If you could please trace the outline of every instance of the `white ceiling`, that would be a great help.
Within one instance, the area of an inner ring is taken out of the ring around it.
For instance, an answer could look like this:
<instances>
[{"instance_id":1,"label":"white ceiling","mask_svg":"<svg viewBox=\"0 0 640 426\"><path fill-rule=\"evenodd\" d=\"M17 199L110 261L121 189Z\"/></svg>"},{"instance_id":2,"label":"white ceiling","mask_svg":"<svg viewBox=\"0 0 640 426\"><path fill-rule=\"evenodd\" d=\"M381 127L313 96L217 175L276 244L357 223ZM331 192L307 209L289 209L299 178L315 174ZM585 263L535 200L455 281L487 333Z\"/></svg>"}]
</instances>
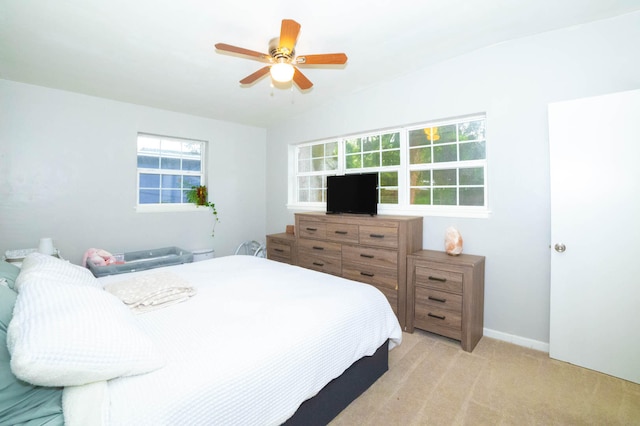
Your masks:
<instances>
[{"instance_id":1,"label":"white ceiling","mask_svg":"<svg viewBox=\"0 0 640 426\"><path fill-rule=\"evenodd\" d=\"M0 78L55 88L206 117L264 127L332 100L454 56L507 40L640 10L640 0L326 0L310 3L299 0L233 0L222 2L197 0L0 0ZM297 89L272 88L268 76L249 87L242 87L238 81L263 66L261 62L215 52L214 43L222 42L266 53L269 39L278 36L282 18L294 19L302 25L295 52L302 54L345 52L350 59L344 68L302 69L315 86L304 94Z\"/></svg>"}]
</instances>

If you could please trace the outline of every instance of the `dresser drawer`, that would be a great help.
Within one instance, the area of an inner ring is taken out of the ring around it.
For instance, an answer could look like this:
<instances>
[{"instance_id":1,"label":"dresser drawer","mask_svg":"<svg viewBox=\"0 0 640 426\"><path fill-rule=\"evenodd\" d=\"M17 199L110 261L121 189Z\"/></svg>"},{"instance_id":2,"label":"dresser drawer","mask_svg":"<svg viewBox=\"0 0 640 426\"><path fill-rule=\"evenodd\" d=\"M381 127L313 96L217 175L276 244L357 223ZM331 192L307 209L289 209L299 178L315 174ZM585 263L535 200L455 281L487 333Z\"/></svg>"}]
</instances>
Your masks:
<instances>
[{"instance_id":1,"label":"dresser drawer","mask_svg":"<svg viewBox=\"0 0 640 426\"><path fill-rule=\"evenodd\" d=\"M463 289L463 273L431 268L432 267L423 267L417 266L415 272L416 276L415 287L428 287L441 290L454 292L458 293L462 293Z\"/></svg>"},{"instance_id":2,"label":"dresser drawer","mask_svg":"<svg viewBox=\"0 0 640 426\"><path fill-rule=\"evenodd\" d=\"M325 256L303 250L300 250L298 256L298 266L334 275L341 276L342 272L342 263L340 258Z\"/></svg>"},{"instance_id":3,"label":"dresser drawer","mask_svg":"<svg viewBox=\"0 0 640 426\"><path fill-rule=\"evenodd\" d=\"M359 246L357 245L342 245L342 258L344 264L351 263L361 263L369 265L374 264L378 266L391 269L396 270L398 266L398 252L394 250L383 249Z\"/></svg>"},{"instance_id":4,"label":"dresser drawer","mask_svg":"<svg viewBox=\"0 0 640 426\"><path fill-rule=\"evenodd\" d=\"M310 254L318 256L330 257L340 259L341 257L342 248L341 244L337 243L330 242L318 240L299 239L298 242L299 252Z\"/></svg>"},{"instance_id":5,"label":"dresser drawer","mask_svg":"<svg viewBox=\"0 0 640 426\"><path fill-rule=\"evenodd\" d=\"M462 312L462 295L458 294L443 292L431 288L415 287L415 306L416 312L431 309L446 309L458 312Z\"/></svg>"},{"instance_id":6,"label":"dresser drawer","mask_svg":"<svg viewBox=\"0 0 640 426\"><path fill-rule=\"evenodd\" d=\"M358 243L359 239L359 229L358 225L351 224L333 223L326 223L326 239L339 242L350 243Z\"/></svg>"},{"instance_id":7,"label":"dresser drawer","mask_svg":"<svg viewBox=\"0 0 640 426\"><path fill-rule=\"evenodd\" d=\"M374 286L384 294L393 310L396 315L398 315L399 310L398 301L398 293L397 291L382 287Z\"/></svg>"},{"instance_id":8,"label":"dresser drawer","mask_svg":"<svg viewBox=\"0 0 640 426\"><path fill-rule=\"evenodd\" d=\"M460 311L453 311L429 307L425 309L418 309L416 306L415 315L415 327L428 331L443 335L457 340L461 340L462 332L461 326L462 324L462 316Z\"/></svg>"},{"instance_id":9,"label":"dresser drawer","mask_svg":"<svg viewBox=\"0 0 640 426\"><path fill-rule=\"evenodd\" d=\"M398 277L397 270L392 270L375 265L369 265L357 263L347 263L343 262L342 269L342 273L343 277L353 280L363 282L374 285L377 287L383 287L392 290L397 290L398 286Z\"/></svg>"},{"instance_id":10,"label":"dresser drawer","mask_svg":"<svg viewBox=\"0 0 640 426\"><path fill-rule=\"evenodd\" d=\"M359 227L359 243L363 245L369 245L392 248L398 248L398 227L380 226L367 226L363 225Z\"/></svg>"},{"instance_id":11,"label":"dresser drawer","mask_svg":"<svg viewBox=\"0 0 640 426\"><path fill-rule=\"evenodd\" d=\"M326 239L326 224L318 221L314 221L300 220L297 232L300 238L311 238Z\"/></svg>"}]
</instances>

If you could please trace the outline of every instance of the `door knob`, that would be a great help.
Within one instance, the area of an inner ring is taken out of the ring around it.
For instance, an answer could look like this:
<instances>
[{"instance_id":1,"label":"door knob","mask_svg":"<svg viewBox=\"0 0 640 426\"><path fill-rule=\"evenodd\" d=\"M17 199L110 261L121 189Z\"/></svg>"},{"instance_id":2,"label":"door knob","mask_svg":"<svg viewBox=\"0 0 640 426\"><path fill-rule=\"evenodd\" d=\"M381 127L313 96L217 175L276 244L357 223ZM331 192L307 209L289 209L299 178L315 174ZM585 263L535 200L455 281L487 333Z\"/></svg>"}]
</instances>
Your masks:
<instances>
[{"instance_id":1,"label":"door knob","mask_svg":"<svg viewBox=\"0 0 640 426\"><path fill-rule=\"evenodd\" d=\"M560 243L556 243L554 247L554 248L557 252L561 253L566 251L566 247L564 244Z\"/></svg>"}]
</instances>

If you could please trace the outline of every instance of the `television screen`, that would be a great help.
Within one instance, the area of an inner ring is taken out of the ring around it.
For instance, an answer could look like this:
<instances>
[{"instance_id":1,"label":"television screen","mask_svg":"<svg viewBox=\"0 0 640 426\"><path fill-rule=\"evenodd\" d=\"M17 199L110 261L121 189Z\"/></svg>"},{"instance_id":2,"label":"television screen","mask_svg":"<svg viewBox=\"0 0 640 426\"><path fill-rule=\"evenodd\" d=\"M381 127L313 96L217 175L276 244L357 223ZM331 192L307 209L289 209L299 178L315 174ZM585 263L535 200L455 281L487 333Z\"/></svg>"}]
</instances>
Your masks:
<instances>
[{"instance_id":1,"label":"television screen","mask_svg":"<svg viewBox=\"0 0 640 426\"><path fill-rule=\"evenodd\" d=\"M337 176L327 176L327 213L334 214L346 213L377 215L378 193L378 173L366 173L364 174L349 174Z\"/></svg>"}]
</instances>

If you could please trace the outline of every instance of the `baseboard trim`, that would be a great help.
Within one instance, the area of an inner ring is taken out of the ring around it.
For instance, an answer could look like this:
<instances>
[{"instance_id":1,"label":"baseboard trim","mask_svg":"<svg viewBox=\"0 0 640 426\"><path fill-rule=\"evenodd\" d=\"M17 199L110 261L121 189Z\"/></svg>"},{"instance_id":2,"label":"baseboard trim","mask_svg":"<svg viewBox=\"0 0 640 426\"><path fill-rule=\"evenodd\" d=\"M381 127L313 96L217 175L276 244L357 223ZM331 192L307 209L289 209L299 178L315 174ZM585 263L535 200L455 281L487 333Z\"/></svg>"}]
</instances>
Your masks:
<instances>
[{"instance_id":1,"label":"baseboard trim","mask_svg":"<svg viewBox=\"0 0 640 426\"><path fill-rule=\"evenodd\" d=\"M484 336L511 343L521 346L544 352L549 353L549 343L535 340L494 330L485 328L483 330Z\"/></svg>"}]
</instances>

